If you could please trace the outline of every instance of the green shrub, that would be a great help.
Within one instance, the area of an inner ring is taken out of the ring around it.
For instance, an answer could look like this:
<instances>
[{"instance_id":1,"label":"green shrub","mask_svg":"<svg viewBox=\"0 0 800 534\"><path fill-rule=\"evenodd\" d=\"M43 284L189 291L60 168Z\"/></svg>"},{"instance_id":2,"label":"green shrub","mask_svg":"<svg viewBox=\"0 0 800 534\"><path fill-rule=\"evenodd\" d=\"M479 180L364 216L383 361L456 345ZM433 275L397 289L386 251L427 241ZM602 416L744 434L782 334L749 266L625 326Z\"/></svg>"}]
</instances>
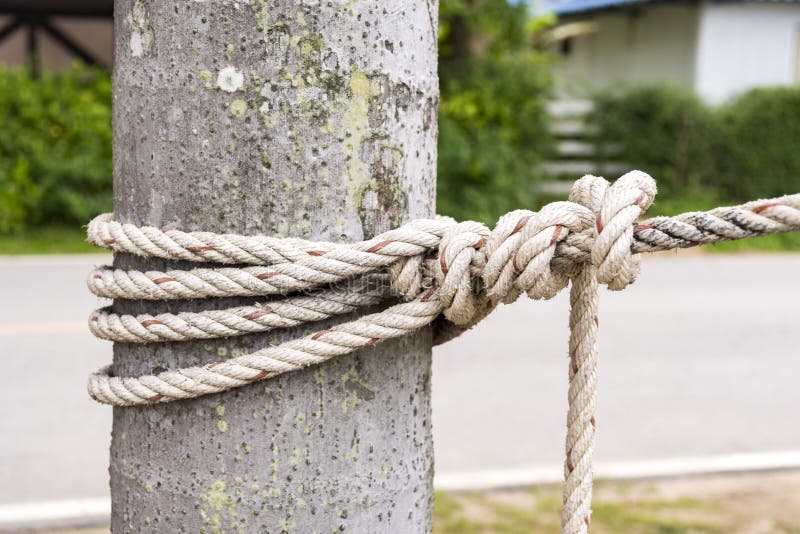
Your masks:
<instances>
[{"instance_id":1,"label":"green shrub","mask_svg":"<svg viewBox=\"0 0 800 534\"><path fill-rule=\"evenodd\" d=\"M0 162L0 234L20 229L26 226L30 207L35 205L41 196L41 189L32 182L28 162L25 158L9 158L7 162Z\"/></svg>"},{"instance_id":2,"label":"green shrub","mask_svg":"<svg viewBox=\"0 0 800 534\"><path fill-rule=\"evenodd\" d=\"M715 178L726 198L737 201L742 201L763 197L771 197L800 191L800 88L758 88L744 94L719 110L719 133L716 152L717 174Z\"/></svg>"},{"instance_id":3,"label":"green shrub","mask_svg":"<svg viewBox=\"0 0 800 534\"><path fill-rule=\"evenodd\" d=\"M441 0L440 5L439 48L441 98L439 114L438 212L462 219L474 219L493 224L499 215L511 209L522 207L534 208L532 186L537 177L534 168L551 146L545 105L551 89L548 57L532 48L529 2L501 0Z\"/></svg>"},{"instance_id":4,"label":"green shrub","mask_svg":"<svg viewBox=\"0 0 800 534\"><path fill-rule=\"evenodd\" d=\"M715 128L713 113L691 91L667 86L641 86L628 88L618 92L604 92L595 99L596 107L590 118L598 127L598 137L605 143L614 143L621 147L621 152L607 155L646 171L658 179L660 196L668 196L693 190L705 184L713 169L712 146Z\"/></svg>"},{"instance_id":5,"label":"green shrub","mask_svg":"<svg viewBox=\"0 0 800 534\"><path fill-rule=\"evenodd\" d=\"M0 145L0 232L5 233L40 224L85 223L91 216L111 208L111 92L109 75L101 71L76 67L62 73L46 73L36 80L25 69L0 67Z\"/></svg>"},{"instance_id":6,"label":"green shrub","mask_svg":"<svg viewBox=\"0 0 800 534\"><path fill-rule=\"evenodd\" d=\"M535 166L549 149L548 119L545 106L550 87L550 76L546 58L530 51L494 57L472 58L468 62L444 63L440 70L441 101L439 115L438 212L462 219L474 219L493 224L499 215L511 209L532 206L532 184L535 179Z\"/></svg>"},{"instance_id":7,"label":"green shrub","mask_svg":"<svg viewBox=\"0 0 800 534\"><path fill-rule=\"evenodd\" d=\"M599 95L591 119L599 126L599 139L621 143L621 152L613 157L649 172L658 180L660 201L667 204L683 204L691 197L713 199L719 202L736 203L761 197L770 197L800 191L800 88L763 88L750 91L715 109L706 108L690 91L666 87L641 86Z\"/></svg>"}]
</instances>

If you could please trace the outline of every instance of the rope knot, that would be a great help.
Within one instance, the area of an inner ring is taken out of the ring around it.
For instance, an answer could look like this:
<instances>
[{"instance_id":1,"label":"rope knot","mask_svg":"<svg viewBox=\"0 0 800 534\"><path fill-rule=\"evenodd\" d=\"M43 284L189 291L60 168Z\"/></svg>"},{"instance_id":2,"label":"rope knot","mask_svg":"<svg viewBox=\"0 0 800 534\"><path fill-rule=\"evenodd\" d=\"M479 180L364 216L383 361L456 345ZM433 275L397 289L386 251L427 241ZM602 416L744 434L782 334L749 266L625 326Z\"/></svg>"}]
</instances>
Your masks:
<instances>
[{"instance_id":1,"label":"rope knot","mask_svg":"<svg viewBox=\"0 0 800 534\"><path fill-rule=\"evenodd\" d=\"M640 270L640 256L630 251L634 241L633 224L653 202L657 191L655 181L646 173L635 170L627 173L611 185L603 178L589 175L582 178L575 183L569 197L571 201L586 207L594 213L594 241L591 252L591 262L597 269L598 282L605 284L612 290L621 290L634 281Z\"/></svg>"},{"instance_id":2,"label":"rope knot","mask_svg":"<svg viewBox=\"0 0 800 534\"><path fill-rule=\"evenodd\" d=\"M440 289L439 296L444 309L443 313L448 320L458 325L467 324L475 317L478 293L472 282L477 280L485 265L485 257L482 250L490 233L485 225L472 221L467 221L453 225L445 231L440 242L438 255L434 268L434 275Z\"/></svg>"},{"instance_id":3,"label":"rope knot","mask_svg":"<svg viewBox=\"0 0 800 534\"><path fill-rule=\"evenodd\" d=\"M550 299L569 282L568 272L553 268L552 261L558 244L565 240L570 233L586 231L591 225L594 217L591 211L580 205L572 202L555 202L545 206L537 213L524 210L511 211L499 220L485 247L486 263L482 277L487 296L493 302L513 302L523 292L533 299Z\"/></svg>"}]
</instances>

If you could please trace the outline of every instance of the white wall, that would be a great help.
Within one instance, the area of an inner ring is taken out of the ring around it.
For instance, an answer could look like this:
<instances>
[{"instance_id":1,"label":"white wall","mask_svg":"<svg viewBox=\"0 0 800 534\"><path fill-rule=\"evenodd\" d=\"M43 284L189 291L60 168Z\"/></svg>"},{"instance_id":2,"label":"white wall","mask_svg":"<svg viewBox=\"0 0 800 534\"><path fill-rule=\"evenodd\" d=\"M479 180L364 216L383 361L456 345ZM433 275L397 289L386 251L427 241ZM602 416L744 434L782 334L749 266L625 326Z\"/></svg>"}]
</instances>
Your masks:
<instances>
[{"instance_id":1,"label":"white wall","mask_svg":"<svg viewBox=\"0 0 800 534\"><path fill-rule=\"evenodd\" d=\"M754 87L770 85L786 85L798 83L800 55L800 4L734 3L705 3L700 10L700 22L695 79L695 88L703 98L712 103L719 103L741 92Z\"/></svg>"},{"instance_id":2,"label":"white wall","mask_svg":"<svg viewBox=\"0 0 800 534\"><path fill-rule=\"evenodd\" d=\"M627 83L667 82L690 87L694 84L695 66L694 62L698 27L699 11L698 6L658 4L645 5L629 10L582 15L575 20L596 22L597 32L573 39L573 51L568 55L559 58L556 69L556 75L561 93L572 96L580 95L591 89L600 89Z\"/></svg>"}]
</instances>

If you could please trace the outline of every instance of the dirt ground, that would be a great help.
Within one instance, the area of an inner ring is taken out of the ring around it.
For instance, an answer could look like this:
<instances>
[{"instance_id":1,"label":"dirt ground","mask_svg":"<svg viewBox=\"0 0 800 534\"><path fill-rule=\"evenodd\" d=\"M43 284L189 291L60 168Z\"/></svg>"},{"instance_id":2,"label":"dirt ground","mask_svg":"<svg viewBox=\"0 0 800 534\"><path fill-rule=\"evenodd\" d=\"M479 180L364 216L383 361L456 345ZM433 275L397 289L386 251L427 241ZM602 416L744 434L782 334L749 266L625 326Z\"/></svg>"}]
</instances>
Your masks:
<instances>
[{"instance_id":1,"label":"dirt ground","mask_svg":"<svg viewBox=\"0 0 800 534\"><path fill-rule=\"evenodd\" d=\"M688 477L643 481L596 481L591 533L599 534L800 534L800 470ZM522 489L466 493L440 492L436 494L434 534L508 534L557 533L559 529L561 496L559 486L544 486ZM108 528L85 529L51 529L28 531L40 534L108 534Z\"/></svg>"},{"instance_id":2,"label":"dirt ground","mask_svg":"<svg viewBox=\"0 0 800 534\"><path fill-rule=\"evenodd\" d=\"M699 533L752 534L800 534L800 470L790 471L664 479L655 481L596 481L591 532L595 534L627 533L634 534L680 534ZM522 490L496 491L487 493L437 494L436 534L509 534L537 532L550 533L558 532L561 496L559 487L540 487Z\"/></svg>"}]
</instances>

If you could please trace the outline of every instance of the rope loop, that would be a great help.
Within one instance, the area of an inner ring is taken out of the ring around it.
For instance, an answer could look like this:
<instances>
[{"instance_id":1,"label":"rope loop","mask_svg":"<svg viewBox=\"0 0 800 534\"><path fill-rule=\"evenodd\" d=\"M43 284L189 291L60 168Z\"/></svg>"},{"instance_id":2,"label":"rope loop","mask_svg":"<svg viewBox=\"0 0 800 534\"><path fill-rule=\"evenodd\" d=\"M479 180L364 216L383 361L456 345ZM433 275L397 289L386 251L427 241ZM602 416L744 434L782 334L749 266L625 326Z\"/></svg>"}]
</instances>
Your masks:
<instances>
[{"instance_id":1,"label":"rope loop","mask_svg":"<svg viewBox=\"0 0 800 534\"><path fill-rule=\"evenodd\" d=\"M594 176L585 176L575 183L570 194L570 200L586 207L595 214L595 229L590 261L597 269L597 278L599 283L607 285L611 290L621 290L634 282L640 271L640 263L639 254L633 252L634 236L634 223L652 203L657 191L656 182L647 174L640 171L631 171L624 175L611 185L604 179Z\"/></svg>"}]
</instances>

